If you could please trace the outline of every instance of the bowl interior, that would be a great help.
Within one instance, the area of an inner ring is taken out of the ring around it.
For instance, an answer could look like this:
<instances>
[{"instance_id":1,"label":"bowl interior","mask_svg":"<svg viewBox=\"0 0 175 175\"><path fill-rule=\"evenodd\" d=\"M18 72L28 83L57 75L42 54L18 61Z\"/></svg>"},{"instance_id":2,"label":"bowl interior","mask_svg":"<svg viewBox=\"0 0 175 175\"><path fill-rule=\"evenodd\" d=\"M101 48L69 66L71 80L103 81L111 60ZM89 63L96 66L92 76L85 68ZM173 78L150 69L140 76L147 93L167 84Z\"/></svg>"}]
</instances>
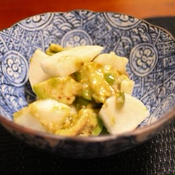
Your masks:
<instances>
[{"instance_id":1,"label":"bowl interior","mask_svg":"<svg viewBox=\"0 0 175 175\"><path fill-rule=\"evenodd\" d=\"M75 11L62 13L46 13L27 18L17 23L11 27L0 32L0 114L10 120L12 120L12 113L27 105L29 103L35 99L35 95L32 93L27 76L29 60L35 49L40 48L44 51L48 47L50 43L58 43L65 47L66 46L89 45L100 45L104 47L104 52L114 51L118 55L127 57L129 59L129 63L127 69L131 78L135 81L135 86L133 95L140 99L148 108L151 114L147 119L140 124L140 126L149 125L163 116L163 114L169 111L175 104L175 41L169 33L162 29L146 22L133 17L121 14L105 12L94 12L83 10L79 10Z\"/></svg>"}]
</instances>

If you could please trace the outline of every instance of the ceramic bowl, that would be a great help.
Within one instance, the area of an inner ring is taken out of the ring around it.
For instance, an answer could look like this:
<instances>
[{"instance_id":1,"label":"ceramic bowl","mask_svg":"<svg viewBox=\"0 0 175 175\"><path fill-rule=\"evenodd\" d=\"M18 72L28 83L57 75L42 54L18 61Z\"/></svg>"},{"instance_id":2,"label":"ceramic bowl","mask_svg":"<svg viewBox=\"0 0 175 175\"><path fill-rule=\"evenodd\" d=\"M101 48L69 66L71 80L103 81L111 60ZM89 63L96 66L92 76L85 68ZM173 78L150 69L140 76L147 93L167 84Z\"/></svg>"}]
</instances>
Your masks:
<instances>
[{"instance_id":1,"label":"ceramic bowl","mask_svg":"<svg viewBox=\"0 0 175 175\"><path fill-rule=\"evenodd\" d=\"M84 10L76 10L69 12L63 12L45 13L33 16L23 20L15 24L11 27L0 32L0 123L11 133L22 139L26 142L37 147L51 151L60 155L75 158L88 158L108 156L140 144L150 138L163 128L168 121L173 118L173 112L175 109L175 40L170 33L163 29L136 18L122 14L106 12L95 12ZM35 97L31 90L27 76L29 64L29 60L35 49L40 48L44 51L48 47L50 43L58 43L64 46L91 45L100 45L104 47L106 52L114 51L118 55L127 57L129 61L127 68L131 79L135 81L135 86L133 95L140 99L148 108L151 115L144 121L134 131L118 135L113 135L93 137L65 137L57 136L35 131L18 125L13 122L12 113L22 108L32 101Z\"/></svg>"}]
</instances>

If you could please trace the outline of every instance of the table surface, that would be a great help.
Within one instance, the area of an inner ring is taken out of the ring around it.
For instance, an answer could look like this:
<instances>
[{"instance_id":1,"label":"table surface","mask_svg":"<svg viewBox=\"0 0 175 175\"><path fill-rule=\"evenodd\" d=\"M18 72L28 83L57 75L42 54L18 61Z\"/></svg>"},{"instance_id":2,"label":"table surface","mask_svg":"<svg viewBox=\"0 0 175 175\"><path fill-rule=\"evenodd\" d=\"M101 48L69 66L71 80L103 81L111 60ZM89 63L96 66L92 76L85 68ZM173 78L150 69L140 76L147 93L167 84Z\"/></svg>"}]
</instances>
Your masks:
<instances>
[{"instance_id":1,"label":"table surface","mask_svg":"<svg viewBox=\"0 0 175 175\"><path fill-rule=\"evenodd\" d=\"M24 18L40 13L51 11L68 11L74 9L87 9L97 11L112 11L131 15L139 18L143 18L157 16L175 16L175 4L175 0L64 0L60 1L56 0L6 0L0 0L0 29L6 28L10 26L16 22Z\"/></svg>"}]
</instances>

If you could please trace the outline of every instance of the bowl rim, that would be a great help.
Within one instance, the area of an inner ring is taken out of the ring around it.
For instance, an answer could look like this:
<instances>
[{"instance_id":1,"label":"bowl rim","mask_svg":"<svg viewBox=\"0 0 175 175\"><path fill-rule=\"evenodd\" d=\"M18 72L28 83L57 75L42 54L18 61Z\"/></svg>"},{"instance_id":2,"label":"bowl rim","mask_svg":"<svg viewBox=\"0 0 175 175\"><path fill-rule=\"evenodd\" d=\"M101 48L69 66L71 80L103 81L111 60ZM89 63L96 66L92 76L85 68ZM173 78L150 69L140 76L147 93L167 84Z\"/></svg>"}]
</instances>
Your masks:
<instances>
[{"instance_id":1,"label":"bowl rim","mask_svg":"<svg viewBox=\"0 0 175 175\"><path fill-rule=\"evenodd\" d=\"M43 137L47 139L60 140L71 140L75 141L92 142L99 142L112 140L117 139L124 137L130 137L135 136L133 137L138 137L142 134L143 135L157 129L161 126L163 126L169 121L174 118L175 118L175 106L174 106L158 120L147 126L141 127L142 128L137 128L131 131L120 134L114 135L95 136L85 137L77 136L71 137L73 136L63 136L51 134L39 131L34 130L15 123L11 120L8 119L1 115L0 116L0 124L3 125L10 127L17 131L21 133L25 133L30 135L35 136ZM4 32L3 31L11 28L16 25L20 22L25 20L28 18L49 13L53 14L58 13L68 13L78 11L83 11L97 13L108 13L119 14L129 16L144 22L150 26L153 26L165 32L170 36L173 41L175 41L175 39L171 33L163 27L152 24L144 19L138 18L127 14L109 11L95 11L84 9L74 9L76 10L64 11L59 11L45 12L29 16L18 21L12 25L7 28L0 30L0 32Z\"/></svg>"}]
</instances>

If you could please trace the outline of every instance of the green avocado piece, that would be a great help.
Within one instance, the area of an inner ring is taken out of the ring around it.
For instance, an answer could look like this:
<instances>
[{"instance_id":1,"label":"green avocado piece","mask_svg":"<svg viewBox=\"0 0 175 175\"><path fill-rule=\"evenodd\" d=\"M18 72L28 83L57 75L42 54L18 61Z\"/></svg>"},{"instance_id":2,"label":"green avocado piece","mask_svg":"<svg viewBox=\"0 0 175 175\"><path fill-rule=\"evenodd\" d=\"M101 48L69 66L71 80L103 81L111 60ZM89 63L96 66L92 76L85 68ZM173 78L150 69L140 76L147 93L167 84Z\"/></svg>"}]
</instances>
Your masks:
<instances>
[{"instance_id":1,"label":"green avocado piece","mask_svg":"<svg viewBox=\"0 0 175 175\"><path fill-rule=\"evenodd\" d=\"M79 115L82 117L87 116L88 118L88 119L85 126L84 127L81 132L80 135L85 136L97 136L101 133L103 126L103 124L97 115L97 114L93 109L89 108L82 108L80 111Z\"/></svg>"},{"instance_id":2,"label":"green avocado piece","mask_svg":"<svg viewBox=\"0 0 175 175\"><path fill-rule=\"evenodd\" d=\"M99 118L97 118L98 122L97 126L96 126L92 132L93 137L94 136L96 136L100 135L101 131L102 133L103 127L103 123L101 119Z\"/></svg>"},{"instance_id":3,"label":"green avocado piece","mask_svg":"<svg viewBox=\"0 0 175 175\"><path fill-rule=\"evenodd\" d=\"M54 54L64 50L64 49L61 45L57 44L51 43L47 49L46 52L46 54L52 56Z\"/></svg>"},{"instance_id":4,"label":"green avocado piece","mask_svg":"<svg viewBox=\"0 0 175 175\"><path fill-rule=\"evenodd\" d=\"M92 97L97 103L104 103L106 99L107 98L114 94L114 90L110 84L106 81L104 75L105 71L103 66L97 63L93 62L88 62L90 63L85 63L80 71L81 77L82 88L82 92L81 96L86 99L90 101Z\"/></svg>"},{"instance_id":5,"label":"green avocado piece","mask_svg":"<svg viewBox=\"0 0 175 175\"><path fill-rule=\"evenodd\" d=\"M78 82L77 82L72 78L68 76L69 77L55 77L34 85L33 88L34 93L36 94L39 99L42 99L51 98L68 105L72 104L75 99L75 96L79 94L81 90L81 84Z\"/></svg>"},{"instance_id":6,"label":"green avocado piece","mask_svg":"<svg viewBox=\"0 0 175 175\"><path fill-rule=\"evenodd\" d=\"M67 121L66 119L65 125L62 128L57 130L56 133L57 135L72 136L95 136L99 135L102 130L103 126L102 122L98 120L98 117L96 113L93 109L89 108L81 108L78 113L72 116L71 115L71 119Z\"/></svg>"}]
</instances>

